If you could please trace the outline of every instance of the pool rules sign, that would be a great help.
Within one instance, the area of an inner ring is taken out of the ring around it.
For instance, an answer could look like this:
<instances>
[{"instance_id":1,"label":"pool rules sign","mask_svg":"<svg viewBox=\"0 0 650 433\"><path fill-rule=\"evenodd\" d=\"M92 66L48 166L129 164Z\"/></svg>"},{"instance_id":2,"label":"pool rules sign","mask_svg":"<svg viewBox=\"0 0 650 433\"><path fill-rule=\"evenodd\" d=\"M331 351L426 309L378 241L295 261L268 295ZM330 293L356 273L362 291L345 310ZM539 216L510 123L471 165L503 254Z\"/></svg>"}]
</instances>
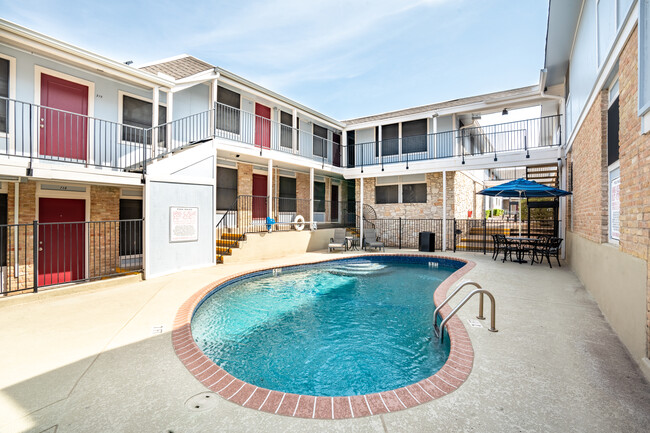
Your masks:
<instances>
[{"instance_id":1,"label":"pool rules sign","mask_svg":"<svg viewBox=\"0 0 650 433\"><path fill-rule=\"evenodd\" d=\"M198 207L170 207L170 242L189 242L198 241Z\"/></svg>"}]
</instances>

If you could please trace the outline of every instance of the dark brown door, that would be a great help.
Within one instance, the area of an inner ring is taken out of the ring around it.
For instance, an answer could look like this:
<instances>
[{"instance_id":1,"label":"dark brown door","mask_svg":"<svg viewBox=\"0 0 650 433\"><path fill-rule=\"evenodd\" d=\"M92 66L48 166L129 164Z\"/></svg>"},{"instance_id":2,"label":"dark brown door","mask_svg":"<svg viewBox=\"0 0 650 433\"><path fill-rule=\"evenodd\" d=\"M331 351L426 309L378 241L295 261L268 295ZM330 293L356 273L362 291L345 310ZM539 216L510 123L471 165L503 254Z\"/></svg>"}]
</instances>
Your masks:
<instances>
[{"instance_id":1,"label":"dark brown door","mask_svg":"<svg viewBox=\"0 0 650 433\"><path fill-rule=\"evenodd\" d=\"M339 208L338 204L339 196L339 186L337 185L332 185L331 188L331 215L330 217L331 221L338 221Z\"/></svg>"}]
</instances>

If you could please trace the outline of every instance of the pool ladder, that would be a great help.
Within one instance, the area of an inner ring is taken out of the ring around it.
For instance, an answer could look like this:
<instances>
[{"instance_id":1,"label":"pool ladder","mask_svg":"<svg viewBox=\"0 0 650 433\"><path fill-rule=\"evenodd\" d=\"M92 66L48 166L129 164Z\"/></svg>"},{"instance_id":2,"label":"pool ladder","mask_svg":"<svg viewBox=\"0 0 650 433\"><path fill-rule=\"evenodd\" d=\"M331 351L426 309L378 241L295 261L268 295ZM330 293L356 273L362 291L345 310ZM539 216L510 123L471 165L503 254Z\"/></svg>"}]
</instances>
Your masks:
<instances>
[{"instance_id":1,"label":"pool ladder","mask_svg":"<svg viewBox=\"0 0 650 433\"><path fill-rule=\"evenodd\" d=\"M468 281L463 283L458 287L435 309L433 319L434 333L441 343L443 341L444 327L448 320L456 314L458 310L476 294L480 294L479 303L479 312L477 318L481 320L485 319L483 314L484 300L484 295L486 295L490 298L491 304L491 319L489 331L492 332L498 332L495 326L495 300L493 295L487 290L482 288L478 283L472 281ZM469 285L477 287L465 297L451 312L447 317L443 319L439 327L437 324L437 316L442 307L446 305L462 288Z\"/></svg>"}]
</instances>

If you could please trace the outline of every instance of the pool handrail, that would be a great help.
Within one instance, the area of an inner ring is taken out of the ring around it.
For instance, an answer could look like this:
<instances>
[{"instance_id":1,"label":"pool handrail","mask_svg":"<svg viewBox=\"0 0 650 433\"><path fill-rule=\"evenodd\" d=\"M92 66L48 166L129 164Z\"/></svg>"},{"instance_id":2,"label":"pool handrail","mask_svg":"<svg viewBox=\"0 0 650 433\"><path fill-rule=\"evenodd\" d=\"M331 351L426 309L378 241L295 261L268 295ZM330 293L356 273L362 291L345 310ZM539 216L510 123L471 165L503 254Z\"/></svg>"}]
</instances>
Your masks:
<instances>
[{"instance_id":1,"label":"pool handrail","mask_svg":"<svg viewBox=\"0 0 650 433\"><path fill-rule=\"evenodd\" d=\"M495 314L496 306L494 296L488 291L482 288L478 283L471 281L467 281L462 284L438 306L434 312L434 332L439 339L439 342L442 343L444 332L444 327L448 320L467 302L476 294L480 294L478 319L486 319L483 315L483 300L484 294L490 298L491 304L491 319L489 331L492 332L498 332L495 326ZM468 294L451 312L441 323L439 327L436 324L436 316L441 308L466 285L472 285L478 288Z\"/></svg>"}]
</instances>

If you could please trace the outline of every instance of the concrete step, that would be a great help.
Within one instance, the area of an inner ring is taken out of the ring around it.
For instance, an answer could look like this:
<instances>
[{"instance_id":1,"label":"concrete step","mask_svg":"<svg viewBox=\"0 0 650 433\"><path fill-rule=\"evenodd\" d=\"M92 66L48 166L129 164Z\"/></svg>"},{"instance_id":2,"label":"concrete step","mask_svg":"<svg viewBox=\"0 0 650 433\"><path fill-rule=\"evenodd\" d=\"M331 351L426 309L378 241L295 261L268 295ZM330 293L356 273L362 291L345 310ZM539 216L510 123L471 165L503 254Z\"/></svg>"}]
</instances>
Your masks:
<instances>
[{"instance_id":1,"label":"concrete step","mask_svg":"<svg viewBox=\"0 0 650 433\"><path fill-rule=\"evenodd\" d=\"M238 241L236 240L244 241L245 239L245 235L243 235L236 233L224 233L221 235L221 239L233 240Z\"/></svg>"},{"instance_id":2,"label":"concrete step","mask_svg":"<svg viewBox=\"0 0 650 433\"><path fill-rule=\"evenodd\" d=\"M216 253L222 255L232 255L232 251L231 248L217 246L216 249Z\"/></svg>"},{"instance_id":3,"label":"concrete step","mask_svg":"<svg viewBox=\"0 0 650 433\"><path fill-rule=\"evenodd\" d=\"M216 240L216 246L234 248L239 248L239 242L234 240L224 239L220 239Z\"/></svg>"}]
</instances>

